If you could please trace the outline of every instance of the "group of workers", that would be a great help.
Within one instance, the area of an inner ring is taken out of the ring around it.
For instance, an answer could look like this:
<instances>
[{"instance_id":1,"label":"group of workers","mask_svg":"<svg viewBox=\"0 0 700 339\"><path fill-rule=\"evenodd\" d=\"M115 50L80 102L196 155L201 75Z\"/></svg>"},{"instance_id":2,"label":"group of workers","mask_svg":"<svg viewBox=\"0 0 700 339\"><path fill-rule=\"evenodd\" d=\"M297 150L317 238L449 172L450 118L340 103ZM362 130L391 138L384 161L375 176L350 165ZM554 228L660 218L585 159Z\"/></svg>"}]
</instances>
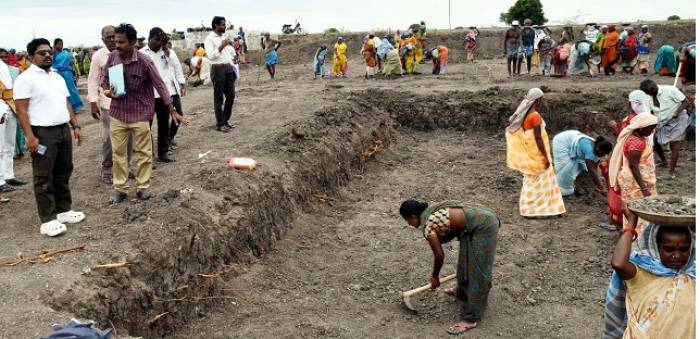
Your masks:
<instances>
[{"instance_id":1,"label":"group of workers","mask_svg":"<svg viewBox=\"0 0 700 339\"><path fill-rule=\"evenodd\" d=\"M389 78L406 74L420 74L417 67L425 60L431 60L433 64L432 74L445 74L449 51L445 45L439 45L433 48L427 48L427 29L424 21L420 23L412 26L410 30L405 32L397 31L394 36L386 35L382 38L370 33L363 38L362 45L360 52L366 67L365 72L365 78L372 78L380 72L385 76ZM314 78L323 77L348 77L348 45L343 37L338 37L333 47L332 68L327 75L325 67L325 59L329 51L326 45L319 46L314 55L313 64Z\"/></svg>"},{"instance_id":2,"label":"group of workers","mask_svg":"<svg viewBox=\"0 0 700 339\"><path fill-rule=\"evenodd\" d=\"M685 95L675 86L658 85L649 78L628 95L630 114L620 122L612 121L609 125L618 138L615 145L601 136L594 137L577 130L562 131L549 140L541 110L544 103L544 92L538 88L531 88L510 118L505 132L507 148L507 166L524 174L519 204L520 215L529 220L561 216L566 213L564 197L581 194L574 184L580 174L587 171L597 192L607 192L609 222L599 225L607 230L622 232L611 262L613 273L606 299L604 338L693 338L695 333L694 322L695 278L694 235L689 228L651 224L637 217L627 206L629 201L657 195L655 151L666 165L663 147L670 144L672 155L670 174L674 176L680 143L684 140L690 114L694 114L694 87ZM497 214L485 207L453 200L431 204L411 199L400 204L399 212L408 224L419 229L429 245L434 255L430 284L433 289L439 287L444 254L441 244L457 238L460 243L457 271L457 287L445 290L449 294L455 296L460 304L460 321L449 327L448 333L458 334L476 327L483 317L490 291L497 236L501 224ZM598 169L604 177L603 183L599 178Z\"/></svg>"},{"instance_id":3,"label":"group of workers","mask_svg":"<svg viewBox=\"0 0 700 339\"><path fill-rule=\"evenodd\" d=\"M586 24L577 39L572 25L565 25L559 39L552 38L552 30L543 26L533 26L532 20L525 19L523 28L518 21L513 21L510 29L505 32L504 53L507 59L508 75L520 75L522 62L526 61L527 73L530 74L532 67L539 64L541 74L561 77L571 74L583 74L594 75L593 66L597 66L597 71L606 75L613 75L619 70L632 75L637 68L642 74L648 74L651 66L651 57L653 36L648 25L642 25L641 30L638 34L632 25L622 24L622 31L618 33L618 25L600 25L593 23ZM663 45L657 52L654 66L654 72L661 75L675 75L677 62L681 63L681 77L684 83L695 81L695 42L690 42L678 49L679 61L676 57L675 50L671 45Z\"/></svg>"}]
</instances>

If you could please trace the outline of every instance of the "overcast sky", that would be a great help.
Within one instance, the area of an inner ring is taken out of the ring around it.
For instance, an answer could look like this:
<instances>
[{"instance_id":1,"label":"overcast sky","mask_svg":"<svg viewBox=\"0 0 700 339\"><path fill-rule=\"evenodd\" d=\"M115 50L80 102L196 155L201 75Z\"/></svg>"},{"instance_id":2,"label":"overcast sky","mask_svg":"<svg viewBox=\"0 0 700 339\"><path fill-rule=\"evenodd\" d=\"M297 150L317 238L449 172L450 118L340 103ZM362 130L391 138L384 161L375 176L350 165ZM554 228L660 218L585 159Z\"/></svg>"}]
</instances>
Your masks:
<instances>
[{"instance_id":1,"label":"overcast sky","mask_svg":"<svg viewBox=\"0 0 700 339\"><path fill-rule=\"evenodd\" d=\"M300 1L286 0L167 0L42 0L22 1L0 0L0 46L23 50L33 34L52 40L57 37L63 38L66 45L96 45L100 43L100 30L103 25L124 22L132 23L139 32L139 36L145 36L151 27L158 26L169 32L175 27L179 30L204 24L209 26L214 15L223 15L236 26L278 33L283 23L293 23L296 18L307 31L320 32L330 27L354 31L367 31L385 28L403 28L424 19L429 28L448 28L448 0L349 0L343 1L309 0ZM542 0L545 15L552 24L577 18L579 23L592 21L605 22L648 20L663 20L674 14L684 18L694 18L696 11L695 0L583 0L579 1L563 0ZM498 22L499 14L507 10L516 0L452 0L451 9L452 27L473 25L480 26L503 25Z\"/></svg>"}]
</instances>

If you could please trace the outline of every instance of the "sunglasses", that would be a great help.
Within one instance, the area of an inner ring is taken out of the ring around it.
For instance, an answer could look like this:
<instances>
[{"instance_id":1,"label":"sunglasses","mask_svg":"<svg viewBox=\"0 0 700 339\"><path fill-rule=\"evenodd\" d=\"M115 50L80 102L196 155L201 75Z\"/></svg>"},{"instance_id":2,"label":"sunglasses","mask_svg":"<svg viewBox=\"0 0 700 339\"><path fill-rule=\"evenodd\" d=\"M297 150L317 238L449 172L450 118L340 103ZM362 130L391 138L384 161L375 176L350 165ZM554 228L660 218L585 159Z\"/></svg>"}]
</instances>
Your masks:
<instances>
[{"instance_id":1,"label":"sunglasses","mask_svg":"<svg viewBox=\"0 0 700 339\"><path fill-rule=\"evenodd\" d=\"M36 51L35 53L43 57L47 55L53 55L54 53L54 51L52 50L39 50L41 51Z\"/></svg>"}]
</instances>

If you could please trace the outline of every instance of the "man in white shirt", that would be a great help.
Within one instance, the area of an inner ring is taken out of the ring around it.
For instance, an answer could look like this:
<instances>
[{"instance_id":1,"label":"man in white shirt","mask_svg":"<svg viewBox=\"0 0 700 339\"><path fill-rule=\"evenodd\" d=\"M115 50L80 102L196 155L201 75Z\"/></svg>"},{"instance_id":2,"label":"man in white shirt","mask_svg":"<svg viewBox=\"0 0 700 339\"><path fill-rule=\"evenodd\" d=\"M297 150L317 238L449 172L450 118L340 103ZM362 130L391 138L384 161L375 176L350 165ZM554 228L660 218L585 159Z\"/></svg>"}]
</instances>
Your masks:
<instances>
[{"instance_id":1,"label":"man in white shirt","mask_svg":"<svg viewBox=\"0 0 700 339\"><path fill-rule=\"evenodd\" d=\"M32 161L34 192L41 224L39 232L52 237L66 232L66 223L77 223L85 219L84 213L71 210L72 201L69 183L73 168L71 127L79 146L82 141L81 130L70 103L67 99L70 95L63 78L51 69L53 51L48 40L40 38L31 41L27 46L27 51L33 64L16 79L14 86L14 96L19 122L26 135L27 147L32 155Z\"/></svg>"},{"instance_id":2,"label":"man in white shirt","mask_svg":"<svg viewBox=\"0 0 700 339\"><path fill-rule=\"evenodd\" d=\"M214 88L214 106L217 130L225 133L230 131L232 127L229 122L235 97L235 83L236 77L233 63L236 53L229 40L224 35L226 28L226 22L225 17L215 16L212 21L212 26L213 32L208 35L204 42L204 46L209 60L211 64L211 78Z\"/></svg>"},{"instance_id":3,"label":"man in white shirt","mask_svg":"<svg viewBox=\"0 0 700 339\"><path fill-rule=\"evenodd\" d=\"M14 186L21 186L27 183L15 178L13 167L13 159L16 141L17 122L14 105L12 89L13 87L13 81L9 66L6 64L8 53L4 49L0 49L0 193L7 193L15 190ZM19 70L15 69L18 74Z\"/></svg>"},{"instance_id":4,"label":"man in white shirt","mask_svg":"<svg viewBox=\"0 0 700 339\"><path fill-rule=\"evenodd\" d=\"M645 79L640 84L640 89L652 98L653 102L651 109L658 119L658 124L654 136L654 149L656 153L661 161L661 167L665 167L668 165L665 156L663 146L670 143L671 157L669 172L671 178L675 178L675 168L680 155L680 151L689 123L689 118L686 111L689 103L686 97L679 89L674 86L666 85L658 85L650 79Z\"/></svg>"},{"instance_id":5,"label":"man in white shirt","mask_svg":"<svg viewBox=\"0 0 700 339\"><path fill-rule=\"evenodd\" d=\"M185 80L180 63L175 52L164 47L167 41L167 37L164 31L160 27L155 27L150 30L149 34L148 43L141 51L148 55L154 63L160 76L167 87L172 99L172 103L178 113L182 116L182 111L180 97L186 95ZM155 109L158 129L157 150L157 161L167 163L175 161L168 154L172 139L176 134L178 125L174 123L170 124L170 111L154 88L155 98Z\"/></svg>"}]
</instances>

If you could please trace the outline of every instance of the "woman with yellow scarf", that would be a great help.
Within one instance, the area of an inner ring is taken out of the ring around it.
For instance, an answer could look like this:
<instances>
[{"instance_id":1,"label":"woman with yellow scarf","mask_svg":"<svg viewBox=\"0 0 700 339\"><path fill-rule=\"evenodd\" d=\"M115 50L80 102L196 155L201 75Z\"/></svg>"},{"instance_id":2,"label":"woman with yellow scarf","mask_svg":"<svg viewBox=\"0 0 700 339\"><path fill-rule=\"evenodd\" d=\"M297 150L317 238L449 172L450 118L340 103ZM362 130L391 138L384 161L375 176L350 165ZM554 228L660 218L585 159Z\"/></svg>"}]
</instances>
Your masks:
<instances>
[{"instance_id":1,"label":"woman with yellow scarf","mask_svg":"<svg viewBox=\"0 0 700 339\"><path fill-rule=\"evenodd\" d=\"M531 88L509 120L510 124L506 129L507 153L507 167L523 173L523 184L519 204L520 214L526 218L530 218L562 215L566 212L560 188L557 182L555 173L552 164L549 139L545 127L545 123L538 111L543 103L543 92L538 88Z\"/></svg>"}]
</instances>

